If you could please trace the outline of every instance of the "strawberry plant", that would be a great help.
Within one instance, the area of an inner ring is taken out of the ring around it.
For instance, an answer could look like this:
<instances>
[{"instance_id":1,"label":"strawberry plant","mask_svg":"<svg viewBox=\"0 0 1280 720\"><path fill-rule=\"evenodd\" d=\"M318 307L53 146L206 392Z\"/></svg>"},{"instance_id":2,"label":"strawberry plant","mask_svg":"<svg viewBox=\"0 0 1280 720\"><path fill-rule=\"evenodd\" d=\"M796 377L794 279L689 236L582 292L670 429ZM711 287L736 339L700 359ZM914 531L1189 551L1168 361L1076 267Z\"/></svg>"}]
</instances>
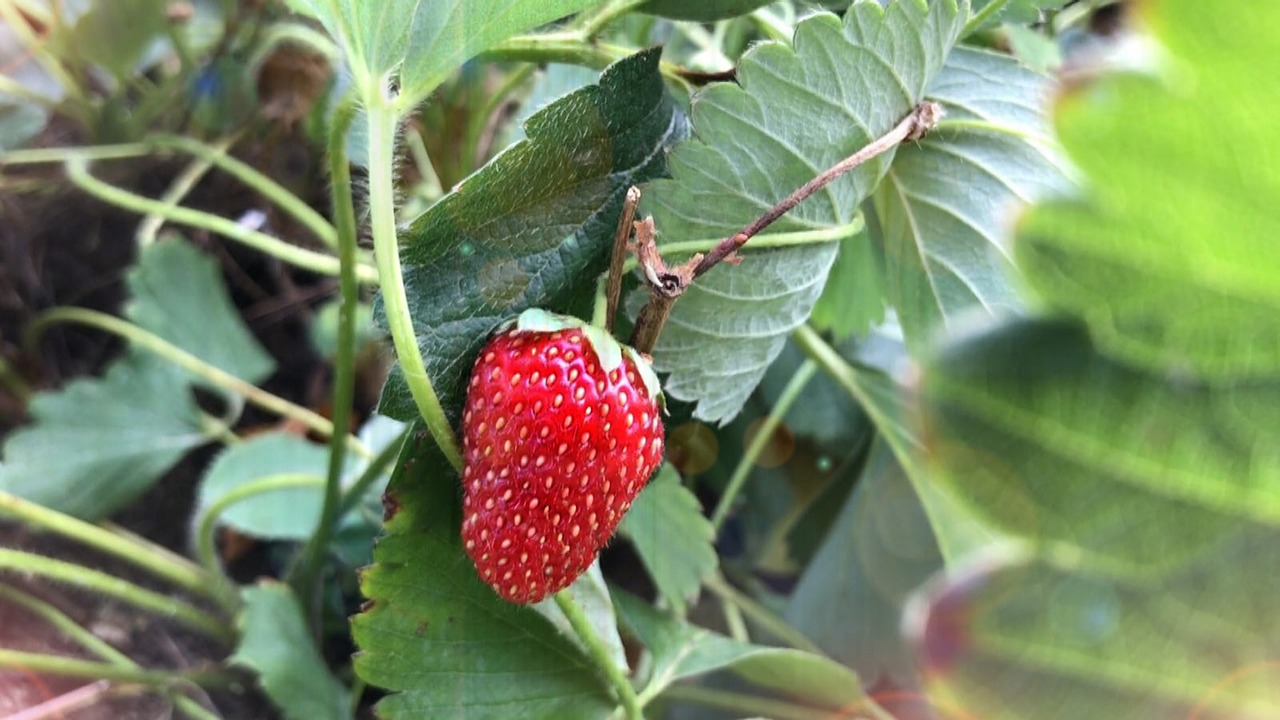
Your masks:
<instances>
[{"instance_id":1,"label":"strawberry plant","mask_svg":"<svg viewBox=\"0 0 1280 720\"><path fill-rule=\"evenodd\" d=\"M1184 0L707 0L392 0L225 4L15 2L0 11L0 59L0 177L20 213L65 225L89 198L111 209L88 234L125 249L114 303L50 282L47 297L11 286L32 311L0 327L0 377L25 423L7 433L0 465L0 611L18 618L0 638L0 670L22 687L24 716L59 716L87 703L122 717L153 700L186 717L393 718L1270 718L1280 710L1276 688L1276 347L1274 122L1280 101L1270 83L1280 12L1264 2L1226 8ZM257 157L277 145L299 149L312 185ZM141 537L119 525L170 513L179 541ZM86 346L99 360L52 372ZM61 117L94 143L66 142ZM270 328L301 307L290 334ZM181 511L159 502L178 486Z\"/></svg>"}]
</instances>

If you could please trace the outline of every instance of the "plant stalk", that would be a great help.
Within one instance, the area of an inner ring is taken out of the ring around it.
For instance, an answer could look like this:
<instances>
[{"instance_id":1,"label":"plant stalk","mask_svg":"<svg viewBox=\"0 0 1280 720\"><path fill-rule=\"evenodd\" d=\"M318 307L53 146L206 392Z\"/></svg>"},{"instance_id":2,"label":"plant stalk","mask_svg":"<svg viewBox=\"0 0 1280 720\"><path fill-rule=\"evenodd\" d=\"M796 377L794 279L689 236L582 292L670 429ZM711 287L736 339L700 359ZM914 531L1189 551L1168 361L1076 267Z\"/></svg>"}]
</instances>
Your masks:
<instances>
[{"instance_id":1,"label":"plant stalk","mask_svg":"<svg viewBox=\"0 0 1280 720\"><path fill-rule=\"evenodd\" d=\"M131 323L111 315L84 308L63 307L49 310L41 314L29 324L23 338L25 351L33 356L37 353L39 339L50 325L69 322L87 325L119 336L168 360L216 386L241 396L254 405L295 421L313 431L327 437L333 436L334 430L332 422L317 413L259 388L203 360L157 336ZM353 451L364 457L371 457L372 453L355 437L347 435L346 441Z\"/></svg>"},{"instance_id":2,"label":"plant stalk","mask_svg":"<svg viewBox=\"0 0 1280 720\"><path fill-rule=\"evenodd\" d=\"M400 259L396 228L394 185L394 148L397 124L397 118L393 110L384 104L381 98L365 98L369 125L369 194L371 225L375 254L387 323L407 386L428 429L448 461L461 474L463 465L458 443L427 372L412 322Z\"/></svg>"},{"instance_id":3,"label":"plant stalk","mask_svg":"<svg viewBox=\"0 0 1280 720\"><path fill-rule=\"evenodd\" d=\"M615 663L609 650L591 625L582 609L574 600L568 588L555 594L556 603L579 638L587 648L596 665L606 676L613 688L628 720L644 720L642 708L634 688L621 670Z\"/></svg>"},{"instance_id":4,"label":"plant stalk","mask_svg":"<svg viewBox=\"0 0 1280 720\"><path fill-rule=\"evenodd\" d=\"M187 561L145 541L133 541L81 520L24 500L0 490L0 514L25 522L31 527L52 532L62 537L82 543L98 551L129 563L184 590L216 600L218 595L211 591L209 576L198 567Z\"/></svg>"},{"instance_id":5,"label":"plant stalk","mask_svg":"<svg viewBox=\"0 0 1280 720\"><path fill-rule=\"evenodd\" d=\"M811 359L806 359L791 378L768 415L760 425L751 441L748 445L734 470L710 520L714 533L718 534L732 507L733 502L745 483L753 466L767 445L786 414L818 370L818 364Z\"/></svg>"},{"instance_id":6,"label":"plant stalk","mask_svg":"<svg viewBox=\"0 0 1280 720\"><path fill-rule=\"evenodd\" d=\"M10 549L0 548L0 569L26 573L88 590L123 602L136 608L154 613L161 618L170 619L214 639L223 641L231 639L231 629L226 621L169 596L151 591L109 574L57 559Z\"/></svg>"},{"instance_id":7,"label":"plant stalk","mask_svg":"<svg viewBox=\"0 0 1280 720\"><path fill-rule=\"evenodd\" d=\"M298 569L294 590L318 632L321 572L341 505L341 483L346 455L345 437L349 432L354 399L356 334L355 317L359 299L359 288L356 274L358 238L350 169L346 151L346 137L356 113L354 95L348 95L339 105L331 125L328 147L333 213L337 230L340 267L340 299L332 401L332 420L334 431L329 444L329 460L321 515L315 531L304 547Z\"/></svg>"},{"instance_id":8,"label":"plant stalk","mask_svg":"<svg viewBox=\"0 0 1280 720\"><path fill-rule=\"evenodd\" d=\"M337 258L300 247L218 215L179 206L172 206L162 201L150 199L102 181L91 174L83 157L71 156L66 159L65 166L68 177L76 186L98 199L145 215L151 214L172 222L204 229L272 256L281 261L314 273L332 276L340 274L340 265ZM357 271L361 282L372 283L377 281L377 271L367 266L360 266Z\"/></svg>"}]
</instances>

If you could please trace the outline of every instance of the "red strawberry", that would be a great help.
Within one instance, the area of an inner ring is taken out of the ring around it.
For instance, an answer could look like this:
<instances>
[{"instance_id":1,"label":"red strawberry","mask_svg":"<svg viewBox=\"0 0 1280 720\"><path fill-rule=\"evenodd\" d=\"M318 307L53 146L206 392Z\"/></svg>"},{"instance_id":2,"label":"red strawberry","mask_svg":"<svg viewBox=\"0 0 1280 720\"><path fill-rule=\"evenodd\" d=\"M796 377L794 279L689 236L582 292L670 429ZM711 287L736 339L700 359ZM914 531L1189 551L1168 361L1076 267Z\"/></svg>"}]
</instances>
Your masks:
<instances>
[{"instance_id":1,"label":"red strawberry","mask_svg":"<svg viewBox=\"0 0 1280 720\"><path fill-rule=\"evenodd\" d=\"M484 347L473 369L463 418L464 482L463 543L481 578L503 598L514 603L534 603L566 587L588 569L662 459L664 429L659 416L660 389L651 368L635 350L621 346L605 332L575 319L528 309L510 329L499 333Z\"/></svg>"}]
</instances>

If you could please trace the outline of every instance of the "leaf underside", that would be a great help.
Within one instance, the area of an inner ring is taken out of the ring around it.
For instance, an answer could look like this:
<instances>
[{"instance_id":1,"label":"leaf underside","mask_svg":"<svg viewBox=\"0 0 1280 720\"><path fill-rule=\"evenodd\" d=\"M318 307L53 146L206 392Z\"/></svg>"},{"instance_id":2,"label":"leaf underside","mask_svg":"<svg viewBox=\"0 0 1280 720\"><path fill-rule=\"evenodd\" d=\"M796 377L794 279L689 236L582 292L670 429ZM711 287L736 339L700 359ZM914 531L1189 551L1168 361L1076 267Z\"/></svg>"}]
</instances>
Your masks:
<instances>
[{"instance_id":1,"label":"leaf underside","mask_svg":"<svg viewBox=\"0 0 1280 720\"><path fill-rule=\"evenodd\" d=\"M697 140L682 144L670 156L672 179L652 182L642 207L653 215L663 242L718 239L732 234L807 181L892 128L923 98L927 87L940 70L965 20L953 0L938 0L928 7L922 0L900 0L885 8L871 1L853 5L842 20L824 12L797 25L793 48L777 42L758 45L743 56L738 68L739 85L723 84L706 89L693 100L692 121ZM722 265L703 277L678 302L654 352L655 368L667 374L665 389L675 398L697 402L696 417L721 424L736 415L784 344L787 333L806 320L819 296L837 250L834 242L790 248L745 253L741 266ZM894 155L886 152L833 183L774 224L772 232L831 229L854 222L860 205L887 171ZM628 306L633 314L644 298L634 294Z\"/></svg>"}]
</instances>

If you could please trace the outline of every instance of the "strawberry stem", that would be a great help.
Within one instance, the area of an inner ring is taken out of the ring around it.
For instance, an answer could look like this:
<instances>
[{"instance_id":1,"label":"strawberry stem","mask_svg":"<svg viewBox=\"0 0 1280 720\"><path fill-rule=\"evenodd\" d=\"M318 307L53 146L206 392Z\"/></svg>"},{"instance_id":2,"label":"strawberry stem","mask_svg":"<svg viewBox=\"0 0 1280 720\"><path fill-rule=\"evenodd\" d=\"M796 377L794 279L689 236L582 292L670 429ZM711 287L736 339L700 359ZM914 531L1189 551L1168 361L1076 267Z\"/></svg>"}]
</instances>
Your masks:
<instances>
[{"instance_id":1,"label":"strawberry stem","mask_svg":"<svg viewBox=\"0 0 1280 720\"><path fill-rule=\"evenodd\" d=\"M613 687L618 700L624 709L627 720L644 720L641 704L635 691L627 677L614 661L611 653L593 627L582 609L573 598L569 588L554 594L555 601L573 629L587 649L598 668L602 671Z\"/></svg>"}]
</instances>

